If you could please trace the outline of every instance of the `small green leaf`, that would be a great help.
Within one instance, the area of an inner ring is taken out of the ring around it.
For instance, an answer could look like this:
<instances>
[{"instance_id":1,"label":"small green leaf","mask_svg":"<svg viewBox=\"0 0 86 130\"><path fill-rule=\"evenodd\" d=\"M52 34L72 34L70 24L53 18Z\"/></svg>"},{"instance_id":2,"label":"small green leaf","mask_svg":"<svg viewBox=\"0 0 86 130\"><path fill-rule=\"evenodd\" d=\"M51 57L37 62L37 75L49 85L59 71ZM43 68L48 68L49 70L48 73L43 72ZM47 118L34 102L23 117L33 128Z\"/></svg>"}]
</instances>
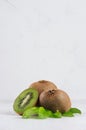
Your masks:
<instances>
[{"instance_id":1,"label":"small green leaf","mask_svg":"<svg viewBox=\"0 0 86 130\"><path fill-rule=\"evenodd\" d=\"M30 118L43 119L50 117L49 116L46 110L47 109L45 109L42 107L34 107L27 109L23 114L23 118Z\"/></svg>"},{"instance_id":2,"label":"small green leaf","mask_svg":"<svg viewBox=\"0 0 86 130\"><path fill-rule=\"evenodd\" d=\"M21 117L26 118L37 118L38 116L38 114L39 108L35 107L31 107L33 108L30 108L24 111L23 116Z\"/></svg>"},{"instance_id":3,"label":"small green leaf","mask_svg":"<svg viewBox=\"0 0 86 130\"><path fill-rule=\"evenodd\" d=\"M47 109L42 108L44 107L39 107L38 117L39 119L43 119L48 118L48 114L46 110Z\"/></svg>"},{"instance_id":4,"label":"small green leaf","mask_svg":"<svg viewBox=\"0 0 86 130\"><path fill-rule=\"evenodd\" d=\"M68 117L73 117L74 116L72 112L68 111L69 112L65 112L61 115L63 116Z\"/></svg>"},{"instance_id":5,"label":"small green leaf","mask_svg":"<svg viewBox=\"0 0 86 130\"><path fill-rule=\"evenodd\" d=\"M81 114L81 111L77 108L71 108L69 111L73 113L76 113Z\"/></svg>"},{"instance_id":6,"label":"small green leaf","mask_svg":"<svg viewBox=\"0 0 86 130\"><path fill-rule=\"evenodd\" d=\"M57 111L58 112L53 113L53 117L56 118L61 118L62 116L61 112Z\"/></svg>"},{"instance_id":7,"label":"small green leaf","mask_svg":"<svg viewBox=\"0 0 86 130\"><path fill-rule=\"evenodd\" d=\"M53 117L53 112L50 110L46 109L46 110L48 117Z\"/></svg>"}]
</instances>

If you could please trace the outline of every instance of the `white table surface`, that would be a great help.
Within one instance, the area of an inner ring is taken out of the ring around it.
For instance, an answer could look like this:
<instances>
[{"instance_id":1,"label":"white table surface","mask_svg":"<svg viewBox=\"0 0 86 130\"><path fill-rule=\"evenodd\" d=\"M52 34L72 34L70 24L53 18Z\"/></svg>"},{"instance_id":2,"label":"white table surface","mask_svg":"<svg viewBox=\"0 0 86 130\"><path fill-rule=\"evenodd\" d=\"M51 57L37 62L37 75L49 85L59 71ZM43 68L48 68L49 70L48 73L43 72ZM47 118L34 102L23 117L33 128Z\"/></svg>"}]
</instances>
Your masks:
<instances>
[{"instance_id":1,"label":"white table surface","mask_svg":"<svg viewBox=\"0 0 86 130\"><path fill-rule=\"evenodd\" d=\"M13 106L13 101L7 101L3 100L5 101L0 101L0 130L86 130L86 109L85 111L86 107L86 100L76 100L72 101L73 103L73 107L75 107L79 108L82 112L82 114L80 115L75 115L75 117L64 117L60 119L51 119L53 118L45 119L22 119L21 116L17 115L13 110L12 104Z\"/></svg>"}]
</instances>

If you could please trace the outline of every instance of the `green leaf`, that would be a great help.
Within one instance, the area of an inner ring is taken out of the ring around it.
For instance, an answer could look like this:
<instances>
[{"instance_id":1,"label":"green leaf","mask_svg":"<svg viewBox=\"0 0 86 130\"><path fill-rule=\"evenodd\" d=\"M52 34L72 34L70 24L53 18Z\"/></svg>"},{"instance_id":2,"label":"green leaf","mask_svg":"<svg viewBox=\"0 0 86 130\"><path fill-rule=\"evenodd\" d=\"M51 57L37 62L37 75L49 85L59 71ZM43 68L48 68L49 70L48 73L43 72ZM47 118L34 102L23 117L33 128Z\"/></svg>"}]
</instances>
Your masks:
<instances>
[{"instance_id":1,"label":"green leaf","mask_svg":"<svg viewBox=\"0 0 86 130\"><path fill-rule=\"evenodd\" d=\"M81 114L81 111L77 108L70 108L70 110L64 113L63 112L63 116L69 117L73 117L75 113Z\"/></svg>"},{"instance_id":2,"label":"green leaf","mask_svg":"<svg viewBox=\"0 0 86 130\"><path fill-rule=\"evenodd\" d=\"M63 116L68 117L73 117L74 116L72 112L68 111L69 112L65 112L61 115Z\"/></svg>"},{"instance_id":3,"label":"green leaf","mask_svg":"<svg viewBox=\"0 0 86 130\"><path fill-rule=\"evenodd\" d=\"M53 112L50 110L46 109L46 110L48 117L53 117Z\"/></svg>"},{"instance_id":4,"label":"green leaf","mask_svg":"<svg viewBox=\"0 0 86 130\"><path fill-rule=\"evenodd\" d=\"M48 118L49 115L48 114L46 110L42 107L34 107L27 109L23 114L23 118L30 118L43 119Z\"/></svg>"},{"instance_id":5,"label":"green leaf","mask_svg":"<svg viewBox=\"0 0 86 130\"><path fill-rule=\"evenodd\" d=\"M73 113L76 113L81 114L81 110L80 110L77 108L71 108L69 111Z\"/></svg>"},{"instance_id":6,"label":"green leaf","mask_svg":"<svg viewBox=\"0 0 86 130\"><path fill-rule=\"evenodd\" d=\"M21 116L24 118L37 118L38 116L38 114L39 108L35 107L31 107L33 108L30 108L24 111L23 115Z\"/></svg>"},{"instance_id":7,"label":"green leaf","mask_svg":"<svg viewBox=\"0 0 86 130\"><path fill-rule=\"evenodd\" d=\"M61 118L62 116L61 112L57 111L58 112L53 113L53 117L56 118Z\"/></svg>"},{"instance_id":8,"label":"green leaf","mask_svg":"<svg viewBox=\"0 0 86 130\"><path fill-rule=\"evenodd\" d=\"M77 113L81 114L81 111L79 109L75 108L71 108L69 111L62 113L58 111L54 113L50 110L46 109L43 107L33 107L31 108L30 108L24 111L23 115L21 116L24 118L34 118L39 119L52 118L61 118L62 116L69 117L73 117L75 113Z\"/></svg>"},{"instance_id":9,"label":"green leaf","mask_svg":"<svg viewBox=\"0 0 86 130\"><path fill-rule=\"evenodd\" d=\"M44 107L39 107L38 117L39 119L43 119L48 118L49 114L47 113L46 109L42 108Z\"/></svg>"}]
</instances>

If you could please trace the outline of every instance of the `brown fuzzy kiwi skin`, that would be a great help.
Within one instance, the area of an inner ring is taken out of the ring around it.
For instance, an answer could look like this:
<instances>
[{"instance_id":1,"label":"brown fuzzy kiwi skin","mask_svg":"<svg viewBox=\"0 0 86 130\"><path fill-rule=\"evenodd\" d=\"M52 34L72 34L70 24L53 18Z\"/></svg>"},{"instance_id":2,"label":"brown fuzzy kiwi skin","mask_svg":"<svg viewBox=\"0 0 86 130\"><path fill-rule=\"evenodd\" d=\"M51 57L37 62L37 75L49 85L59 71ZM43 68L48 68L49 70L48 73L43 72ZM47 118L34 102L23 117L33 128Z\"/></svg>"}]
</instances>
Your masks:
<instances>
[{"instance_id":1,"label":"brown fuzzy kiwi skin","mask_svg":"<svg viewBox=\"0 0 86 130\"><path fill-rule=\"evenodd\" d=\"M28 87L36 89L38 91L39 95L44 91L46 90L46 91L54 89L57 90L57 87L53 82L45 80L40 80L38 81L33 83Z\"/></svg>"},{"instance_id":2,"label":"brown fuzzy kiwi skin","mask_svg":"<svg viewBox=\"0 0 86 130\"><path fill-rule=\"evenodd\" d=\"M71 107L71 102L69 97L67 93L63 91L58 89L59 90L54 90L46 91L42 92L40 96L39 101L41 105L41 106L45 107L45 108L50 110L54 112L56 112L58 110L63 113L68 111Z\"/></svg>"}]
</instances>

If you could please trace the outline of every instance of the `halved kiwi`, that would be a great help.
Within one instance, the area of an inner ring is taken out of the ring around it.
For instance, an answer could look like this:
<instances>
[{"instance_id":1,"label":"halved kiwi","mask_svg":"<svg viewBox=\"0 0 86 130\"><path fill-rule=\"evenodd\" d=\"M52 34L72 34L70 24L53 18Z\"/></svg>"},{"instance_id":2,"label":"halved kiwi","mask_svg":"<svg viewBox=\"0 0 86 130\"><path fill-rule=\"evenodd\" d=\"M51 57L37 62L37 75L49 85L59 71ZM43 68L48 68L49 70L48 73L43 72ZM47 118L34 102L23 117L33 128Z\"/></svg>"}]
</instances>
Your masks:
<instances>
[{"instance_id":1,"label":"halved kiwi","mask_svg":"<svg viewBox=\"0 0 86 130\"><path fill-rule=\"evenodd\" d=\"M21 115L22 115L25 110L34 106L35 106L38 100L38 91L32 88L28 88L30 89L27 89L20 93L20 94L15 100L13 106L14 111Z\"/></svg>"},{"instance_id":2,"label":"halved kiwi","mask_svg":"<svg viewBox=\"0 0 86 130\"><path fill-rule=\"evenodd\" d=\"M49 109L54 112L58 111L58 110L63 113L64 112L68 111L71 107L71 102L69 97L66 92L63 91L58 89L59 90L54 90L44 91L42 92L39 99L41 106L46 107L44 108Z\"/></svg>"},{"instance_id":3,"label":"halved kiwi","mask_svg":"<svg viewBox=\"0 0 86 130\"><path fill-rule=\"evenodd\" d=\"M30 85L29 87L32 88L36 89L38 91L39 95L44 91L46 90L50 90L55 89L56 91L57 87L53 82L45 80L41 80L36 82L35 82Z\"/></svg>"}]
</instances>

